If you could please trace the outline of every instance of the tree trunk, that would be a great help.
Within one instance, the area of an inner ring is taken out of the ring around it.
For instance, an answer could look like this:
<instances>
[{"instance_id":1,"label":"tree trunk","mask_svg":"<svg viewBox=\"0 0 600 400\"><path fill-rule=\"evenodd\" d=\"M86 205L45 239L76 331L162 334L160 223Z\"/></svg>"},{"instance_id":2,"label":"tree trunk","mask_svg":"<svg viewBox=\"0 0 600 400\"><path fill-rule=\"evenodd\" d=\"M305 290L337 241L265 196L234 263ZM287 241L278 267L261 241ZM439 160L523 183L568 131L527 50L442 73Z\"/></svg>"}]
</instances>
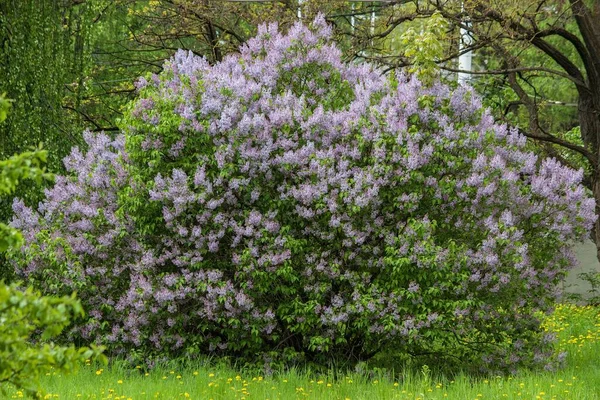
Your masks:
<instances>
[{"instance_id":1,"label":"tree trunk","mask_svg":"<svg viewBox=\"0 0 600 400\"><path fill-rule=\"evenodd\" d=\"M592 151L596 156L600 156L600 93L592 93L579 91L578 108L578 118L580 123L580 127L582 139L588 149ZM593 90L599 91L600 88L590 88ZM594 166L594 170L598 170L598 166Z\"/></svg>"},{"instance_id":2,"label":"tree trunk","mask_svg":"<svg viewBox=\"0 0 600 400\"><path fill-rule=\"evenodd\" d=\"M579 92L578 110L581 134L586 147L592 151L596 155L596 159L600 159L600 88L592 88L596 93L585 92L585 93ZM592 164L592 175L589 181L590 187L596 202L596 215L600 216L600 166L597 160L594 166ZM600 217L596 221L591 237L595 242L597 250L597 257L600 262Z\"/></svg>"},{"instance_id":3,"label":"tree trunk","mask_svg":"<svg viewBox=\"0 0 600 400\"><path fill-rule=\"evenodd\" d=\"M600 160L600 25L596 24L600 16L600 0L595 0L590 8L583 0L570 0L574 17L577 23L586 50L582 53L585 67L587 85L586 89L578 88L579 99L578 104L578 114L582 139L586 147L595 153L596 160ZM596 161L592 168L591 188L596 202L596 214L600 217L600 162ZM596 244L598 257L600 261L600 218L597 219L592 236Z\"/></svg>"},{"instance_id":4,"label":"tree trunk","mask_svg":"<svg viewBox=\"0 0 600 400\"><path fill-rule=\"evenodd\" d=\"M600 216L600 176L597 171L592 182L592 189L594 197L596 200L596 214ZM595 223L592 232L591 236L592 240L596 243L597 253L597 257L600 261L600 245L599 247L600 239L600 218L598 218Z\"/></svg>"}]
</instances>

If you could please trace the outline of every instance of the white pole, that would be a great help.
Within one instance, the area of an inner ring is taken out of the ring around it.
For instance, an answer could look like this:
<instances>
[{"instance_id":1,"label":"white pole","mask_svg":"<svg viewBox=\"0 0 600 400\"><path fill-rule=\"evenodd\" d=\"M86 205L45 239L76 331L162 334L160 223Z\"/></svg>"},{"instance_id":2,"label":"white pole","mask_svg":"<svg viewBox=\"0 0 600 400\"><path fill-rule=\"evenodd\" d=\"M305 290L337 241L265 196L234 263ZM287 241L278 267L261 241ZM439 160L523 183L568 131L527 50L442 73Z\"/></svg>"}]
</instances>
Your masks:
<instances>
[{"instance_id":1,"label":"white pole","mask_svg":"<svg viewBox=\"0 0 600 400\"><path fill-rule=\"evenodd\" d=\"M375 12L375 8L373 7L370 20L371 24L370 29L371 36L373 37L375 32L375 20L376 16Z\"/></svg>"},{"instance_id":2,"label":"white pole","mask_svg":"<svg viewBox=\"0 0 600 400\"><path fill-rule=\"evenodd\" d=\"M464 27L460 27L460 37L459 52L462 53L464 49L465 49L471 46L473 42L473 39L470 35L469 30ZM472 69L472 50L470 50L459 56L458 65L458 70L471 71ZM468 83L469 79L470 81L471 74L464 72L458 72L458 83L462 85ZM467 20L462 22L468 28L470 27L471 23Z\"/></svg>"},{"instance_id":3,"label":"white pole","mask_svg":"<svg viewBox=\"0 0 600 400\"><path fill-rule=\"evenodd\" d=\"M304 0L298 0L297 16L298 20L302 20L302 4Z\"/></svg>"},{"instance_id":4,"label":"white pole","mask_svg":"<svg viewBox=\"0 0 600 400\"><path fill-rule=\"evenodd\" d=\"M355 18L354 14L355 10L355 5L353 2L351 5L351 10L352 14L350 19L351 27L351 31L353 35L355 32Z\"/></svg>"}]
</instances>

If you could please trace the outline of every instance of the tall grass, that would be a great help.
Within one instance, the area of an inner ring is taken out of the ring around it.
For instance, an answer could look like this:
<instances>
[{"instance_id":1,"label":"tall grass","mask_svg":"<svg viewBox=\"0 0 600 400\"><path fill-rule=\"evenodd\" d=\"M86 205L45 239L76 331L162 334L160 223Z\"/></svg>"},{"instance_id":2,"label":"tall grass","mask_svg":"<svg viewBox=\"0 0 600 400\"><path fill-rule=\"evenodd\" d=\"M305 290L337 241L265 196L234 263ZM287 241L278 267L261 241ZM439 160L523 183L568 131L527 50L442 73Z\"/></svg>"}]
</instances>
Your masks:
<instances>
[{"instance_id":1,"label":"tall grass","mask_svg":"<svg viewBox=\"0 0 600 400\"><path fill-rule=\"evenodd\" d=\"M514 376L502 377L474 378L461 374L451 378L436 376L426 367L417 371L402 371L393 380L381 374L355 374L334 378L333 374L317 375L306 371L290 370L266 376L247 370L237 370L224 366L189 366L178 368L161 367L145 372L140 368L131 369L117 363L101 368L91 365L84 367L77 375L63 376L57 374L46 376L42 383L48 399L117 399L121 400L152 399L279 399L409 399L413 400L454 399L458 400L501 399L570 399L577 400L600 399L600 308L561 305L546 321L545 328L558 334L557 352L568 351L565 367L557 371L522 371ZM18 398L24 395L16 390L9 390L8 398Z\"/></svg>"}]
</instances>

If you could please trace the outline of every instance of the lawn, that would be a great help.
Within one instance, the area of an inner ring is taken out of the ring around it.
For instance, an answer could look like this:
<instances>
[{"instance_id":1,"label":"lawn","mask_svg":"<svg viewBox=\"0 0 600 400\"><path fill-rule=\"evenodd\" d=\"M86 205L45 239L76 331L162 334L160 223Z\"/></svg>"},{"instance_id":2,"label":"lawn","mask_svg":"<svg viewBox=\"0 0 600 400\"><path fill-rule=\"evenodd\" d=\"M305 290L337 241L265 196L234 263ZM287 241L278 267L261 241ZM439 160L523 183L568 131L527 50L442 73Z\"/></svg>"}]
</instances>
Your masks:
<instances>
[{"instance_id":1,"label":"lawn","mask_svg":"<svg viewBox=\"0 0 600 400\"><path fill-rule=\"evenodd\" d=\"M401 372L392 380L383 375L367 377L363 374L349 374L342 379L292 370L270 376L224 367L157 368L145 373L141 368L127 369L120 363L101 368L93 365L84 366L76 375L49 374L42 381L46 399L117 399L121 400L152 399L295 399L422 399L571 399L575 400L600 399L600 309L588 306L561 305L546 321L546 329L558 333L557 352L568 351L565 367L555 372L523 371L516 375L504 377L472 378L461 374L453 378L433 376L427 370ZM6 398L22 398L23 393L10 389Z\"/></svg>"}]
</instances>

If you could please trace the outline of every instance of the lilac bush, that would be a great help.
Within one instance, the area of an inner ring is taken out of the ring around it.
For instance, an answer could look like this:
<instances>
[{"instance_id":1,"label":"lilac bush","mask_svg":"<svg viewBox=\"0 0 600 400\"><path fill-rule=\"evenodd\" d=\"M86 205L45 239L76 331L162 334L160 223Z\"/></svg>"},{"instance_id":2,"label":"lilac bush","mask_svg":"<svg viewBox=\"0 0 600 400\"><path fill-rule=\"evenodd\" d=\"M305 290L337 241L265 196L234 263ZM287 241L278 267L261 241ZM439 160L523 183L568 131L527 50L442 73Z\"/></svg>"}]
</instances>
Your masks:
<instances>
[{"instance_id":1,"label":"lilac bush","mask_svg":"<svg viewBox=\"0 0 600 400\"><path fill-rule=\"evenodd\" d=\"M570 170L552 159L542 160L524 149L525 138L506 126L496 124L469 87L423 86L418 80L400 74L384 77L370 65L345 64L322 17L308 27L296 23L285 35L273 24L266 26L237 53L215 65L181 50L165 65L162 73L138 81L139 94L122 123L124 135L113 140L103 134L86 134L87 152L75 148L65 161L69 174L60 178L36 211L16 201L14 225L26 234L28 244L12 257L21 274L48 292L61 294L77 290L91 317L71 333L74 337L104 344L115 353L183 355L208 354L272 360L326 362L335 358L352 364L382 354L399 359L411 354L488 370L508 370L518 366L551 365L552 341L540 328L539 313L551 311L559 281L575 261L571 250L572 242L585 239L594 221L594 201L580 184L583 172Z\"/></svg>"}]
</instances>

